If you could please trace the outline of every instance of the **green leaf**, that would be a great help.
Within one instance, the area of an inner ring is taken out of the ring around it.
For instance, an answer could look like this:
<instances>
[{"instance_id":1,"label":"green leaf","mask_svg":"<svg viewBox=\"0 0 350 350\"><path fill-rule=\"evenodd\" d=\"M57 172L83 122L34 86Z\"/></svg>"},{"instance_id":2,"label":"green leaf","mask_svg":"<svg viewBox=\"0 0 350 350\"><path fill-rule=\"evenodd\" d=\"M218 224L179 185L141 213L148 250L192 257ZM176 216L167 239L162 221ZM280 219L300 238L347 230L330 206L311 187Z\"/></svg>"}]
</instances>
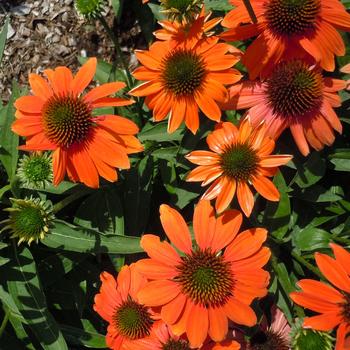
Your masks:
<instances>
[{"instance_id":1,"label":"green leaf","mask_svg":"<svg viewBox=\"0 0 350 350\"><path fill-rule=\"evenodd\" d=\"M304 164L300 165L296 164L297 166L297 172L293 181L291 181L297 183L300 188L306 188L311 186L318 182L325 174L326 167L325 160L321 158L319 152L313 152L308 158Z\"/></svg>"},{"instance_id":2,"label":"green leaf","mask_svg":"<svg viewBox=\"0 0 350 350\"><path fill-rule=\"evenodd\" d=\"M0 299L3 304L10 310L11 316L16 318L20 320L22 322L26 322L19 310L12 296L6 291L5 290L1 284L0 286Z\"/></svg>"},{"instance_id":3,"label":"green leaf","mask_svg":"<svg viewBox=\"0 0 350 350\"><path fill-rule=\"evenodd\" d=\"M270 235L271 234L278 239L282 239L288 231L291 214L291 208L289 196L287 192L288 188L281 172L278 172L274 179L274 183L278 189L280 193L280 199L278 202L274 202L268 201L266 207L264 214L264 226L268 227Z\"/></svg>"},{"instance_id":4,"label":"green leaf","mask_svg":"<svg viewBox=\"0 0 350 350\"><path fill-rule=\"evenodd\" d=\"M60 220L54 220L54 225L46 236L42 243L48 246L48 247L71 251L87 253L104 253L127 254L131 254L141 252L143 251L140 245L140 239L137 237L114 235L105 235L98 231L82 227L77 227Z\"/></svg>"},{"instance_id":5,"label":"green leaf","mask_svg":"<svg viewBox=\"0 0 350 350\"><path fill-rule=\"evenodd\" d=\"M328 248L331 238L331 234L324 230L310 226L303 229L294 231L292 236L295 247L302 251L312 251L317 250L323 248Z\"/></svg>"},{"instance_id":6,"label":"green leaf","mask_svg":"<svg viewBox=\"0 0 350 350\"><path fill-rule=\"evenodd\" d=\"M36 266L31 253L29 249L25 247L19 250L13 241L12 257L11 261L12 265L10 269L7 269L8 279L7 283L9 291L22 315L26 320L29 326L37 338L44 350L63 350L68 349L67 345L52 315L49 313L44 293L42 292L40 283L37 274Z\"/></svg>"},{"instance_id":7,"label":"green leaf","mask_svg":"<svg viewBox=\"0 0 350 350\"><path fill-rule=\"evenodd\" d=\"M30 338L29 338L27 333L22 323L18 318L14 317L11 315L9 319L12 326L15 332L17 337L25 347L27 349L31 350L35 350L35 348L31 342Z\"/></svg>"},{"instance_id":8,"label":"green leaf","mask_svg":"<svg viewBox=\"0 0 350 350\"><path fill-rule=\"evenodd\" d=\"M233 7L227 0L205 0L204 2L206 10L219 11L227 12L234 8Z\"/></svg>"},{"instance_id":9,"label":"green leaf","mask_svg":"<svg viewBox=\"0 0 350 350\"><path fill-rule=\"evenodd\" d=\"M343 171L350 172L350 149L335 149L333 153L328 156L329 161L334 165L334 170L339 171Z\"/></svg>"},{"instance_id":10,"label":"green leaf","mask_svg":"<svg viewBox=\"0 0 350 350\"><path fill-rule=\"evenodd\" d=\"M129 171L125 180L124 189L124 212L125 222L127 226L127 232L139 235L144 231L148 221L151 202L153 179L153 168L154 164L152 156L145 156L140 162L138 166L133 168Z\"/></svg>"},{"instance_id":11,"label":"green leaf","mask_svg":"<svg viewBox=\"0 0 350 350\"><path fill-rule=\"evenodd\" d=\"M1 65L3 54L5 47L7 36L9 22L9 18L8 16L3 27L0 34L0 67Z\"/></svg>"},{"instance_id":12,"label":"green leaf","mask_svg":"<svg viewBox=\"0 0 350 350\"><path fill-rule=\"evenodd\" d=\"M160 122L154 125L150 123L146 124L146 125L138 135L138 137L141 142L148 141L155 141L159 142L170 141L180 141L182 138L185 130L183 126L181 126L174 132L170 134L167 131L167 127L168 121L164 122Z\"/></svg>"},{"instance_id":13,"label":"green leaf","mask_svg":"<svg viewBox=\"0 0 350 350\"><path fill-rule=\"evenodd\" d=\"M174 161L177 155L177 153L179 149L180 148L176 146L173 146L165 148L160 148L152 152L152 156L159 159L162 159L170 161Z\"/></svg>"},{"instance_id":14,"label":"green leaf","mask_svg":"<svg viewBox=\"0 0 350 350\"><path fill-rule=\"evenodd\" d=\"M84 329L77 328L72 326L64 325L60 326L61 330L68 342L74 345L83 346L90 348L96 348L100 349L102 348L106 348L105 336L97 332L91 324L91 323L84 319L80 321L82 321Z\"/></svg>"},{"instance_id":15,"label":"green leaf","mask_svg":"<svg viewBox=\"0 0 350 350\"><path fill-rule=\"evenodd\" d=\"M4 121L3 127L0 133L0 160L5 168L9 178L11 182L15 175L17 165L18 157L18 151L19 139L18 135L11 131L11 126L15 118L15 109L13 105L15 101L20 95L17 83L14 81L12 85L12 94L8 103L6 107L1 110L0 119L3 119Z\"/></svg>"},{"instance_id":16,"label":"green leaf","mask_svg":"<svg viewBox=\"0 0 350 350\"><path fill-rule=\"evenodd\" d=\"M119 18L120 16L121 5L120 0L112 0L112 5L114 13L116 18Z\"/></svg>"},{"instance_id":17,"label":"green leaf","mask_svg":"<svg viewBox=\"0 0 350 350\"><path fill-rule=\"evenodd\" d=\"M344 193L342 192L341 188L337 186L333 186L328 190L325 188L321 186L317 185L312 186L302 190L300 194L296 194L295 197L297 197L301 199L306 201L315 203L318 202L318 203L325 202L333 202L338 201L343 199L343 197Z\"/></svg>"},{"instance_id":18,"label":"green leaf","mask_svg":"<svg viewBox=\"0 0 350 350\"><path fill-rule=\"evenodd\" d=\"M124 234L124 222L123 213L120 201L120 194L117 190L114 185L109 185L111 186L101 188L97 191L94 191L92 195L88 197L83 201L75 215L74 223L78 225L97 230L104 233L117 234Z\"/></svg>"},{"instance_id":19,"label":"green leaf","mask_svg":"<svg viewBox=\"0 0 350 350\"><path fill-rule=\"evenodd\" d=\"M161 6L157 4L150 3L146 4L148 5L152 12L156 20L159 21L165 20L167 18L165 14L161 12Z\"/></svg>"}]
</instances>

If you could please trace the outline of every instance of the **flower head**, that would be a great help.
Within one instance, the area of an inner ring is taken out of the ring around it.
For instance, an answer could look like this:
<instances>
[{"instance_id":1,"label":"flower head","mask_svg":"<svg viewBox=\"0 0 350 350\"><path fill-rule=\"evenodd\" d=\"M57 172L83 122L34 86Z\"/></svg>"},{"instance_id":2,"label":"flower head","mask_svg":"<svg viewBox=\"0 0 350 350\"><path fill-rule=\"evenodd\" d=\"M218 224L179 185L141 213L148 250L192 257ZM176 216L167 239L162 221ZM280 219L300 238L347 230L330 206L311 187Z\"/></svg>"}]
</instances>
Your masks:
<instances>
[{"instance_id":1,"label":"flower head","mask_svg":"<svg viewBox=\"0 0 350 350\"><path fill-rule=\"evenodd\" d=\"M203 0L160 0L161 5L162 9L161 12L166 13L170 21L176 21L181 22L185 21L190 22L192 21L194 17L200 13L202 4L203 4Z\"/></svg>"},{"instance_id":2,"label":"flower head","mask_svg":"<svg viewBox=\"0 0 350 350\"><path fill-rule=\"evenodd\" d=\"M99 175L110 181L117 181L117 174L115 168L128 169L130 165L128 154L142 151L143 147L134 136L138 132L138 128L131 120L115 115L108 115L96 116L96 109L109 106L122 106L131 105L133 101L115 97L106 97L126 86L121 81L102 85L91 90L87 94L81 95L95 74L97 62L96 58L91 58L82 67L74 78L69 68L59 67L54 70L45 70L47 80L36 74L30 74L29 81L34 95L20 97L15 103L17 120L12 124L12 130L19 135L26 137L26 144L19 149L34 151L52 150L54 181L55 186L60 183L67 172L70 179L75 182L80 181L91 187L99 187Z\"/></svg>"},{"instance_id":3,"label":"flower head","mask_svg":"<svg viewBox=\"0 0 350 350\"><path fill-rule=\"evenodd\" d=\"M147 282L145 278L138 273L135 269L135 265L133 265L123 267L119 273L117 279L107 272L103 272L100 277L102 282L100 293L95 296L94 310L109 323L107 331L106 341L108 346L114 350L129 349L143 349L143 342L151 340L155 318L153 311L140 302L137 295L140 289L144 287Z\"/></svg>"},{"instance_id":4,"label":"flower head","mask_svg":"<svg viewBox=\"0 0 350 350\"><path fill-rule=\"evenodd\" d=\"M190 22L184 21L180 22L176 21L163 20L158 22L162 28L154 32L154 34L158 40L173 41L175 46L184 42L198 41L203 38L211 36L214 34L211 30L218 24L221 22L222 18L221 17L210 19L211 12L206 14L203 6L201 13L197 17ZM191 46L191 43L186 45ZM234 47L231 48L235 49Z\"/></svg>"},{"instance_id":5,"label":"flower head","mask_svg":"<svg viewBox=\"0 0 350 350\"><path fill-rule=\"evenodd\" d=\"M76 0L75 2L75 6L78 13L79 14L84 17L88 19L95 19L99 17L102 13L104 9L104 6L106 6L106 0Z\"/></svg>"},{"instance_id":6,"label":"flower head","mask_svg":"<svg viewBox=\"0 0 350 350\"><path fill-rule=\"evenodd\" d=\"M247 49L242 61L247 66L251 79L255 79L261 72L264 76L284 57L312 58L320 64L322 68L331 72L335 69L334 55L341 56L345 55L345 47L342 39L337 29L350 31L350 16L339 0L250 0L258 22L252 24L248 13L242 1L238 0L229 0L236 7L227 14L222 23L223 26L230 29L221 35L225 40L233 41L258 36L255 40Z\"/></svg>"},{"instance_id":7,"label":"flower head","mask_svg":"<svg viewBox=\"0 0 350 350\"><path fill-rule=\"evenodd\" d=\"M320 150L326 145L331 145L335 140L334 129L341 134L342 126L333 108L341 105L340 96L336 93L345 87L346 83L342 80L323 77L319 69L310 67L306 62L298 60L291 60L278 64L265 80L247 81L229 88L230 94L229 101L221 107L225 109L234 109L249 108L248 112L254 125L258 125L261 121L265 120L267 127L267 134L276 140L286 128L290 128L293 137L301 153L306 156L310 151L309 145L316 150Z\"/></svg>"},{"instance_id":8,"label":"flower head","mask_svg":"<svg viewBox=\"0 0 350 350\"><path fill-rule=\"evenodd\" d=\"M345 350L344 344L350 331L350 253L340 246L336 244L330 244L334 254L335 259L325 254L316 253L315 258L317 265L321 272L325 277L333 286L317 281L309 279L300 280L297 285L301 290L290 294L291 299L296 303L320 314L315 316L304 318L303 327L325 332L330 331L338 326L337 333L337 341L335 350Z\"/></svg>"},{"instance_id":9,"label":"flower head","mask_svg":"<svg viewBox=\"0 0 350 350\"><path fill-rule=\"evenodd\" d=\"M269 274L262 269L270 257L270 249L261 246L266 239L267 231L261 228L250 229L238 234L242 220L242 216L237 210L229 210L217 218L213 209L208 201L200 201L195 209L193 221L194 233L196 244L192 245L190 232L182 216L175 210L166 205L160 206L160 218L166 234L175 247L180 251L181 255L167 242L160 242L159 237L150 234L142 236L141 245L150 258L137 261L137 269L151 281L138 293L139 300L146 305L161 308L161 318L170 326L173 333L179 336L186 333L192 348L203 346L207 335L216 342L224 340L228 330L228 318L241 325L252 326L257 323L256 316L250 305L253 299L266 295L269 281Z\"/></svg>"},{"instance_id":10,"label":"flower head","mask_svg":"<svg viewBox=\"0 0 350 350\"><path fill-rule=\"evenodd\" d=\"M219 121L221 117L221 111L217 103L226 101L228 96L225 84L232 84L240 79L241 75L237 70L231 68L238 60L237 56L227 53L231 50L229 45L218 42L218 38L212 37L203 40L190 42L186 41L174 47L173 43L169 41L161 42L155 42L148 51L140 51L136 52L137 57L144 66L137 68L133 73L135 78L146 82L131 90L130 94L136 96L147 96L145 103L153 110L153 117L155 121L161 121L169 114L168 132L174 132L184 120L187 127L195 134L199 126L199 109L210 119Z\"/></svg>"},{"instance_id":11,"label":"flower head","mask_svg":"<svg viewBox=\"0 0 350 350\"><path fill-rule=\"evenodd\" d=\"M263 123L255 129L252 128L248 117L241 124L239 129L231 123L225 122L217 125L217 129L207 136L207 141L210 151L193 151L185 157L193 163L199 166L190 172L187 177L186 181L202 181L202 186L212 183L208 189L201 198L209 200L216 198L216 210L220 212L224 211L229 205L237 191L238 202L246 216L250 216L254 203L254 198L248 184L252 184L257 191L268 200L279 201L279 193L276 187L267 177L273 176L276 172L278 166L286 164L293 156L287 155L271 155L275 145L274 141L270 138L265 136L266 131L266 127Z\"/></svg>"},{"instance_id":12,"label":"flower head","mask_svg":"<svg viewBox=\"0 0 350 350\"><path fill-rule=\"evenodd\" d=\"M249 350L290 350L291 346L290 331L291 329L285 316L281 310L274 306L271 313L271 324L269 324L265 315L260 326L259 331L254 334L249 341L247 348Z\"/></svg>"},{"instance_id":13,"label":"flower head","mask_svg":"<svg viewBox=\"0 0 350 350\"><path fill-rule=\"evenodd\" d=\"M40 240L45 238L45 236L49 231L50 223L54 218L52 211L52 206L50 202L46 202L39 199L30 197L25 199L18 199L10 198L13 206L4 210L9 212L9 218L1 222L6 225L1 231L9 230L12 233L11 238L19 238L18 243L26 242L30 245L33 241L37 242Z\"/></svg>"},{"instance_id":14,"label":"flower head","mask_svg":"<svg viewBox=\"0 0 350 350\"><path fill-rule=\"evenodd\" d=\"M305 349L316 350L331 350L335 348L333 344L334 340L332 336L327 332L316 331L312 329L308 328L303 328L302 323L304 322L299 319L293 325L291 333L292 345L292 350L301 350Z\"/></svg>"},{"instance_id":15,"label":"flower head","mask_svg":"<svg viewBox=\"0 0 350 350\"><path fill-rule=\"evenodd\" d=\"M24 186L28 188L43 188L48 185L52 183L53 178L52 159L49 153L33 152L29 156L25 155L20 159L17 171L17 175Z\"/></svg>"}]
</instances>

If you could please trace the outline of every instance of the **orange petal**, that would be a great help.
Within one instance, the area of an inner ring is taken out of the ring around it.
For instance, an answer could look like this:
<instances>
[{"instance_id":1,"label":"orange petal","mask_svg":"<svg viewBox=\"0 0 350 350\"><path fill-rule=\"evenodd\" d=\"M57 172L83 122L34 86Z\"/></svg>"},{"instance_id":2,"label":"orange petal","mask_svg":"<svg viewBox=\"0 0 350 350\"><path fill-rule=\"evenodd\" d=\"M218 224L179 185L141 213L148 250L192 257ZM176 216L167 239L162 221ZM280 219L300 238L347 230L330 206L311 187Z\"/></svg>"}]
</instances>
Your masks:
<instances>
[{"instance_id":1,"label":"orange petal","mask_svg":"<svg viewBox=\"0 0 350 350\"><path fill-rule=\"evenodd\" d=\"M214 210L209 201L204 200L200 200L196 207L195 207L193 219L193 227L196 241L199 247L203 250L211 247L215 228L215 222L216 222ZM212 250L215 251L215 249Z\"/></svg>"},{"instance_id":2,"label":"orange petal","mask_svg":"<svg viewBox=\"0 0 350 350\"><path fill-rule=\"evenodd\" d=\"M206 308L198 304L192 306L189 319L187 321L187 333L188 339L192 348L200 348L207 336L209 326L208 311Z\"/></svg>"},{"instance_id":3,"label":"orange petal","mask_svg":"<svg viewBox=\"0 0 350 350\"><path fill-rule=\"evenodd\" d=\"M153 306L153 307L165 305L177 297L181 291L181 287L175 282L168 280L157 280L155 281L151 281L147 283L145 287L140 290L138 294L138 298L139 302L148 306Z\"/></svg>"},{"instance_id":4,"label":"orange petal","mask_svg":"<svg viewBox=\"0 0 350 350\"><path fill-rule=\"evenodd\" d=\"M187 159L191 162L198 165L213 165L217 164L220 160L220 155L219 157L216 153L209 151L193 151L185 156L186 160Z\"/></svg>"},{"instance_id":5,"label":"orange petal","mask_svg":"<svg viewBox=\"0 0 350 350\"><path fill-rule=\"evenodd\" d=\"M112 83L107 83L100 86L96 87L91 90L84 96L84 100L91 103L100 98L108 96L115 93L126 86L127 85L123 82L110 82Z\"/></svg>"},{"instance_id":6,"label":"orange petal","mask_svg":"<svg viewBox=\"0 0 350 350\"><path fill-rule=\"evenodd\" d=\"M80 68L78 72L75 76L71 84L71 90L74 95L79 95L89 84L92 80L96 72L97 60L94 56L93 58L88 59L88 61Z\"/></svg>"},{"instance_id":7,"label":"orange petal","mask_svg":"<svg viewBox=\"0 0 350 350\"><path fill-rule=\"evenodd\" d=\"M212 120L216 121L220 121L221 115L221 111L217 104L211 97L197 92L194 97L196 102L197 103L199 107L206 116Z\"/></svg>"},{"instance_id":8,"label":"orange petal","mask_svg":"<svg viewBox=\"0 0 350 350\"><path fill-rule=\"evenodd\" d=\"M240 206L242 210L247 217L249 217L252 211L254 204L254 198L252 193L248 186L245 182L239 181L237 187L237 198Z\"/></svg>"},{"instance_id":9,"label":"orange petal","mask_svg":"<svg viewBox=\"0 0 350 350\"><path fill-rule=\"evenodd\" d=\"M187 298L184 294L180 293L179 295L167 304L162 307L161 312L161 316L164 321L168 324L175 324L178 320L184 309Z\"/></svg>"},{"instance_id":10,"label":"orange petal","mask_svg":"<svg viewBox=\"0 0 350 350\"><path fill-rule=\"evenodd\" d=\"M209 317L209 335L214 341L218 342L222 341L225 337L227 333L228 329L228 320L226 315L223 309L221 308L210 308L208 309Z\"/></svg>"},{"instance_id":11,"label":"orange petal","mask_svg":"<svg viewBox=\"0 0 350 350\"><path fill-rule=\"evenodd\" d=\"M292 155L271 155L267 156L262 156L260 161L259 164L260 166L265 167L275 167L287 164L293 157Z\"/></svg>"},{"instance_id":12,"label":"orange petal","mask_svg":"<svg viewBox=\"0 0 350 350\"><path fill-rule=\"evenodd\" d=\"M350 275L350 253L342 247L339 245L334 243L330 243L330 247L331 247L335 256L337 262L341 265L348 275Z\"/></svg>"},{"instance_id":13,"label":"orange petal","mask_svg":"<svg viewBox=\"0 0 350 350\"><path fill-rule=\"evenodd\" d=\"M337 261L325 254L315 253L315 259L318 266L323 275L334 285L344 291L350 294L350 279L346 272L343 268Z\"/></svg>"},{"instance_id":14,"label":"orange petal","mask_svg":"<svg viewBox=\"0 0 350 350\"><path fill-rule=\"evenodd\" d=\"M129 91L129 94L133 96L145 96L149 95L154 94L164 89L163 83L162 83L158 81L150 81L141 84Z\"/></svg>"},{"instance_id":15,"label":"orange petal","mask_svg":"<svg viewBox=\"0 0 350 350\"><path fill-rule=\"evenodd\" d=\"M179 264L181 260L178 254L172 246L167 242L160 242L160 237L153 235L147 234L142 236L140 244L141 246L150 257L160 263L162 263L173 267Z\"/></svg>"},{"instance_id":16,"label":"orange petal","mask_svg":"<svg viewBox=\"0 0 350 350\"><path fill-rule=\"evenodd\" d=\"M253 228L244 231L237 235L233 242L226 248L224 255L227 260L234 261L238 261L249 257L258 251L266 240L267 236L267 230L263 228Z\"/></svg>"},{"instance_id":17,"label":"orange petal","mask_svg":"<svg viewBox=\"0 0 350 350\"><path fill-rule=\"evenodd\" d=\"M310 151L309 146L304 133L304 129L301 123L295 123L290 125L290 129L293 137L300 151L304 156L308 155Z\"/></svg>"},{"instance_id":18,"label":"orange petal","mask_svg":"<svg viewBox=\"0 0 350 350\"><path fill-rule=\"evenodd\" d=\"M53 92L47 81L40 76L36 74L31 73L30 75L29 73L29 83L34 94L40 98L44 101L48 99L52 96Z\"/></svg>"},{"instance_id":19,"label":"orange petal","mask_svg":"<svg viewBox=\"0 0 350 350\"><path fill-rule=\"evenodd\" d=\"M252 179L252 183L257 192L265 198L271 201L278 201L280 197L280 194L278 190L274 184L269 179L264 176L260 176L258 175Z\"/></svg>"},{"instance_id":20,"label":"orange petal","mask_svg":"<svg viewBox=\"0 0 350 350\"><path fill-rule=\"evenodd\" d=\"M338 303L342 303L344 302L344 298L342 294L332 287L322 282L309 279L303 279L297 282L298 287L302 289L304 293L310 294L314 294L317 298L318 299L322 299L328 302L328 301L335 304Z\"/></svg>"},{"instance_id":21,"label":"orange petal","mask_svg":"<svg viewBox=\"0 0 350 350\"><path fill-rule=\"evenodd\" d=\"M237 183L235 179L231 179L227 177L224 177L223 180L222 188L216 199L215 205L216 209L217 212L220 213L224 211L230 204L235 194Z\"/></svg>"},{"instance_id":22,"label":"orange petal","mask_svg":"<svg viewBox=\"0 0 350 350\"><path fill-rule=\"evenodd\" d=\"M117 277L118 289L120 293L123 300L124 301L126 301L128 297L130 289L131 279L130 267L126 265L121 268L121 269Z\"/></svg>"},{"instance_id":23,"label":"orange petal","mask_svg":"<svg viewBox=\"0 0 350 350\"><path fill-rule=\"evenodd\" d=\"M120 134L126 134L133 135L137 133L138 133L139 129L137 125L132 121L123 117L115 115L106 115L99 117L96 121L97 124L102 127L106 129L110 132Z\"/></svg>"},{"instance_id":24,"label":"orange petal","mask_svg":"<svg viewBox=\"0 0 350 350\"><path fill-rule=\"evenodd\" d=\"M216 223L214 236L212 240L212 244L211 246L213 251L219 251L231 243L236 236L239 230L242 223L243 218L241 213L237 210L227 210L221 215L217 218Z\"/></svg>"},{"instance_id":25,"label":"orange petal","mask_svg":"<svg viewBox=\"0 0 350 350\"><path fill-rule=\"evenodd\" d=\"M234 322L238 324L243 325L250 327L254 326L257 323L257 319L255 314L253 310L248 306L233 298L232 298L224 305L224 309L228 317Z\"/></svg>"},{"instance_id":26,"label":"orange petal","mask_svg":"<svg viewBox=\"0 0 350 350\"><path fill-rule=\"evenodd\" d=\"M190 254L192 250L192 245L190 233L187 225L180 213L168 206L169 205L162 204L160 207L160 219L163 227L167 235L170 240L175 246L186 254Z\"/></svg>"},{"instance_id":27,"label":"orange petal","mask_svg":"<svg viewBox=\"0 0 350 350\"><path fill-rule=\"evenodd\" d=\"M62 148L57 148L54 152L52 156L54 180L53 182L56 187L60 182L64 181L63 180L66 172L67 152L61 149Z\"/></svg>"},{"instance_id":28,"label":"orange petal","mask_svg":"<svg viewBox=\"0 0 350 350\"><path fill-rule=\"evenodd\" d=\"M148 279L156 280L161 279L171 279L175 277L178 273L175 268L156 261L152 259L142 259L137 261L136 265L141 274L145 275Z\"/></svg>"},{"instance_id":29,"label":"orange petal","mask_svg":"<svg viewBox=\"0 0 350 350\"><path fill-rule=\"evenodd\" d=\"M66 67L58 67L53 71L52 80L52 84L55 94L60 95L66 95L70 93L71 93L71 88L73 80L72 72Z\"/></svg>"},{"instance_id":30,"label":"orange petal","mask_svg":"<svg viewBox=\"0 0 350 350\"><path fill-rule=\"evenodd\" d=\"M328 313L316 316L306 318L305 317L303 326L306 328L309 328L321 331L330 331L334 329L342 320L342 318L339 314L339 310L338 312Z\"/></svg>"},{"instance_id":31,"label":"orange petal","mask_svg":"<svg viewBox=\"0 0 350 350\"><path fill-rule=\"evenodd\" d=\"M15 101L14 106L18 109L24 112L31 113L41 113L44 103L42 99L37 96L23 96L21 97L20 97Z\"/></svg>"}]
</instances>

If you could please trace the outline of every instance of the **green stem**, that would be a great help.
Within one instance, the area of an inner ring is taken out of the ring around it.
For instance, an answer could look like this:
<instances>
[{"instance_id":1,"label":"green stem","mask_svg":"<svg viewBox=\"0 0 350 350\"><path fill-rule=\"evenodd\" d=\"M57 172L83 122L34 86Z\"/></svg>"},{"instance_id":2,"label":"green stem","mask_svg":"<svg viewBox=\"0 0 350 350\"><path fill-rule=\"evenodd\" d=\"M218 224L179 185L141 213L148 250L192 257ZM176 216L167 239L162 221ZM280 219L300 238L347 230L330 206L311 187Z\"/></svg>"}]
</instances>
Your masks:
<instances>
[{"instance_id":1,"label":"green stem","mask_svg":"<svg viewBox=\"0 0 350 350\"><path fill-rule=\"evenodd\" d=\"M3 320L0 327L0 339L6 327L9 320L10 315L10 311L11 310L7 309Z\"/></svg>"},{"instance_id":2,"label":"green stem","mask_svg":"<svg viewBox=\"0 0 350 350\"><path fill-rule=\"evenodd\" d=\"M291 252L292 257L309 270L322 279L324 279L323 275L321 274L315 266L311 264L302 257L298 255L298 254L293 251L292 254Z\"/></svg>"},{"instance_id":3,"label":"green stem","mask_svg":"<svg viewBox=\"0 0 350 350\"><path fill-rule=\"evenodd\" d=\"M53 207L53 212L56 213L60 211L68 205L80 198L90 193L91 193L92 190L89 188L83 188L73 193L62 200L56 203Z\"/></svg>"},{"instance_id":4,"label":"green stem","mask_svg":"<svg viewBox=\"0 0 350 350\"><path fill-rule=\"evenodd\" d=\"M125 60L121 49L117 38L112 30L109 26L107 22L104 17L100 16L99 19L104 28L112 41L114 45L116 52L116 53L123 68L125 70L128 87L131 89L133 85L133 80L127 63Z\"/></svg>"},{"instance_id":5,"label":"green stem","mask_svg":"<svg viewBox=\"0 0 350 350\"><path fill-rule=\"evenodd\" d=\"M250 0L243 0L243 2L246 8L253 23L256 24L258 21L252 6L250 2Z\"/></svg>"}]
</instances>

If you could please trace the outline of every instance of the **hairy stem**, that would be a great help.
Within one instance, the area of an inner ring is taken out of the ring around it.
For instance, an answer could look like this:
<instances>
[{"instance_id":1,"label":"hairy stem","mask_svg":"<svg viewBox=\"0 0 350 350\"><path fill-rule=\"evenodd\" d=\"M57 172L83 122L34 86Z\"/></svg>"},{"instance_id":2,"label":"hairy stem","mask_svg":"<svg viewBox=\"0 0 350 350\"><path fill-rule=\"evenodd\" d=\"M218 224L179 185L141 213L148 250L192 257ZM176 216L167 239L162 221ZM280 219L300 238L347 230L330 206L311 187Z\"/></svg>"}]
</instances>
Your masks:
<instances>
[{"instance_id":1,"label":"hairy stem","mask_svg":"<svg viewBox=\"0 0 350 350\"><path fill-rule=\"evenodd\" d=\"M250 0L243 0L243 2L246 8L253 23L256 24L258 21L252 6Z\"/></svg>"}]
</instances>

